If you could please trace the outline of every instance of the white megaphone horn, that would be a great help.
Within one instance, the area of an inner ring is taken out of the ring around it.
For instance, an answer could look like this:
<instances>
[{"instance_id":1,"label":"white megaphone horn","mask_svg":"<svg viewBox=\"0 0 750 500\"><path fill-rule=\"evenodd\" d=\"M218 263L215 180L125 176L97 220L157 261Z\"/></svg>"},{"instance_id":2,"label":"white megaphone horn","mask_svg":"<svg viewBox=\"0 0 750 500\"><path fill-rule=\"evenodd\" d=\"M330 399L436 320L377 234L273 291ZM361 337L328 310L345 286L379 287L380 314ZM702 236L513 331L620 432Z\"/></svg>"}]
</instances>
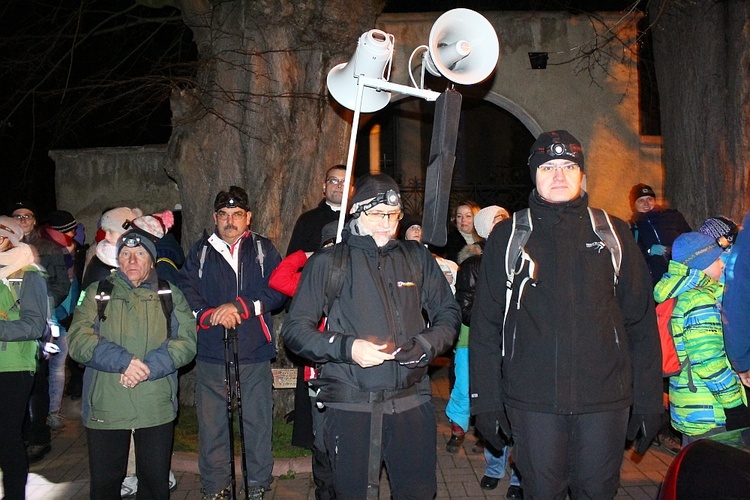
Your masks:
<instances>
[{"instance_id":1,"label":"white megaphone horn","mask_svg":"<svg viewBox=\"0 0 750 500\"><path fill-rule=\"evenodd\" d=\"M363 76L387 81L390 75L390 71L394 45L394 36L383 31L374 29L362 34L358 41L357 50L348 63L342 63L331 69L327 77L327 86L332 97L343 106L351 110L355 110L358 84L358 77ZM369 113L381 110L389 103L392 93L366 87L363 94L361 112Z\"/></svg>"},{"instance_id":2,"label":"white megaphone horn","mask_svg":"<svg viewBox=\"0 0 750 500\"><path fill-rule=\"evenodd\" d=\"M428 50L423 57L423 66L434 76L442 76L458 84L470 85L481 82L490 76L495 69L499 56L499 43L496 32L490 22L480 14L470 9L458 8L446 12L437 19L430 31Z\"/></svg>"}]
</instances>

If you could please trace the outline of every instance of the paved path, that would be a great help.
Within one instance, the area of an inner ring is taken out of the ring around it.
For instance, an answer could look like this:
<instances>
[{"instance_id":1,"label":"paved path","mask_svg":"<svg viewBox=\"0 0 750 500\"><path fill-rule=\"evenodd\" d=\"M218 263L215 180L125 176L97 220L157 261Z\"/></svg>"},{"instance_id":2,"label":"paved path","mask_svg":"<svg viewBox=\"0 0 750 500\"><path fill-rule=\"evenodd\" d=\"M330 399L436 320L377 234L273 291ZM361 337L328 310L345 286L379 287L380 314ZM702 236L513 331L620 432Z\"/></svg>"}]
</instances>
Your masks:
<instances>
[{"instance_id":1,"label":"paved path","mask_svg":"<svg viewBox=\"0 0 750 500\"><path fill-rule=\"evenodd\" d=\"M34 500L77 499L88 499L89 477L85 436L80 420L80 401L72 402L66 397L63 403L63 412L68 418L65 429L58 433L52 443L52 452L43 460L31 467L27 488L27 498ZM509 484L508 478L503 479L496 490L487 492L478 486L484 470L484 455L471 451L476 440L472 435L468 435L461 450L456 455L445 452L445 444L450 436L450 428L444 412L448 397L448 367L440 366L433 372L433 386L438 422L438 499L466 499L503 498ZM641 460L628 449L624 453L621 482L617 498L657 499L659 486L672 458L657 447L653 447ZM276 478L265 499L314 499L314 487L311 475L309 458L292 460L278 461L273 471ZM200 485L195 454L175 453L172 465L178 484L172 499L200 499ZM390 498L386 473L382 473L381 499Z\"/></svg>"}]
</instances>

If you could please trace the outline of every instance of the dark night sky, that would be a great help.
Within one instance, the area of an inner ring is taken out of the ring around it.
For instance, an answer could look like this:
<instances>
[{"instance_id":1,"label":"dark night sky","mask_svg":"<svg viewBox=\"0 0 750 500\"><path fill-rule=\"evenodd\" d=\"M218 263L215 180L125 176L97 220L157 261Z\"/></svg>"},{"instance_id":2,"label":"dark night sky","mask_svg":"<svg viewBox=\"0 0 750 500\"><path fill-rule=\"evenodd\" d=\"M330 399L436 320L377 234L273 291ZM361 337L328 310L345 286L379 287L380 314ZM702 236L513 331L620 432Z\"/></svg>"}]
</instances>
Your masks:
<instances>
[{"instance_id":1,"label":"dark night sky","mask_svg":"<svg viewBox=\"0 0 750 500\"><path fill-rule=\"evenodd\" d=\"M40 34L57 32L63 9L52 10L44 0L4 0L0 10L0 98L0 147L4 152L3 181L0 185L0 204L4 208L18 199L26 199L36 203L42 213L54 209L54 163L46 156L49 149L140 145L166 142L170 135L170 116L167 87L154 86L152 92L110 103L100 101L97 109L61 114L59 110L70 109L86 92L85 75L109 64L112 78L133 78L162 56L157 49L178 40L182 41L167 61L174 64L195 59L195 51L190 42L190 31L180 23L168 24L154 32L154 24L126 30L127 34L116 33L76 51L74 65L68 66L69 60L65 54L71 43L65 40L58 52L45 52L48 45L40 44L40 52L45 54L44 62L35 61L34 69L13 63L39 43ZM622 10L631 4L632 0L607 1L587 0L429 0L390 0L384 12L445 11L460 7L481 11L494 10L563 10L574 12L597 10ZM80 0L95 7L133 7L133 0ZM9 111L21 100L17 90L36 86L37 90L25 100L7 123L2 126ZM149 16L167 16L175 14L174 10L137 7L134 13ZM66 81L81 88L62 95L51 90L63 87ZM40 84L46 72L57 60L65 64ZM142 52L142 60L129 60L125 55L137 46ZM116 87L102 95L106 98L127 94L126 89ZM90 26L102 20L95 15L82 19ZM173 67L167 74L172 76L185 68ZM20 35L27 36L21 41L12 41ZM66 2L77 9L79 2ZM82 26L80 33L88 32L88 26Z\"/></svg>"}]
</instances>

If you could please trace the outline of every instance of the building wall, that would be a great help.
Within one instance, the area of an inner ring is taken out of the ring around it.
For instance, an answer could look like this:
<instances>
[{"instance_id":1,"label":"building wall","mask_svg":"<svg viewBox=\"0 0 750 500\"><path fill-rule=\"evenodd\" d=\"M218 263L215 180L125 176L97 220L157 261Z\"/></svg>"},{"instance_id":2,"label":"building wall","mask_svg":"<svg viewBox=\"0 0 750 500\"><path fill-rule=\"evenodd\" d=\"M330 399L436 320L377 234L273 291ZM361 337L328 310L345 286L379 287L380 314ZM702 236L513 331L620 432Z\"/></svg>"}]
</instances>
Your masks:
<instances>
[{"instance_id":1,"label":"building wall","mask_svg":"<svg viewBox=\"0 0 750 500\"><path fill-rule=\"evenodd\" d=\"M500 42L500 57L495 74L484 84L457 88L463 93L477 92L487 100L513 113L535 136L544 130L567 129L582 142L586 159L586 186L592 204L626 219L631 215L627 194L631 186L639 182L651 183L658 195L662 192L661 142L659 137L641 137L639 133L638 84L636 60L636 26L639 16L624 18L621 13L597 13L596 19L562 12L482 12L495 28ZM428 44L430 29L441 13L421 13L417 14L387 14L380 17L376 27L396 36L391 81L410 86L407 70L409 57L415 47ZM549 52L547 69L531 69L528 52ZM616 40L604 45L602 37L597 38L594 26L603 35L610 27L625 43ZM583 55L594 47L594 43L600 44L600 50L590 59ZM418 67L414 76L418 82Z\"/></svg>"},{"instance_id":2,"label":"building wall","mask_svg":"<svg viewBox=\"0 0 750 500\"><path fill-rule=\"evenodd\" d=\"M136 147L100 148L50 151L49 156L56 162L56 192L58 209L70 211L86 228L87 242L92 242L96 231L96 222L104 209L122 206L142 209L145 214L176 208L180 202L177 184L165 174L163 165L166 149L165 145Z\"/></svg>"},{"instance_id":3,"label":"building wall","mask_svg":"<svg viewBox=\"0 0 750 500\"><path fill-rule=\"evenodd\" d=\"M659 137L640 137L638 127L638 93L635 38L637 17L630 17L623 21L620 13L601 13L594 18L553 12L484 12L496 30L500 41L500 57L495 74L484 84L458 88L462 93L478 95L515 115L534 136L545 130L567 129L582 142L586 158L586 188L593 204L626 219L630 216L628 193L631 186L639 182L651 183L658 195L662 192L661 142ZM95 222L104 208L123 205L136 205L148 212L172 208L180 201L176 184L161 169L166 146L146 146L132 148L104 148L50 151L50 155L56 162L56 184L58 208L71 211L86 225L90 242L95 230ZM391 82L409 85L407 66L413 48L428 43L430 30L439 13L383 14L375 26L395 36L396 45L391 76ZM626 43L613 42L604 45L596 54L603 67L581 56L593 47L592 42L602 43L591 26L596 26L600 34L612 27ZM548 68L542 70L531 69L527 52L549 52ZM419 155L410 155L406 149L399 161L419 161Z\"/></svg>"}]
</instances>

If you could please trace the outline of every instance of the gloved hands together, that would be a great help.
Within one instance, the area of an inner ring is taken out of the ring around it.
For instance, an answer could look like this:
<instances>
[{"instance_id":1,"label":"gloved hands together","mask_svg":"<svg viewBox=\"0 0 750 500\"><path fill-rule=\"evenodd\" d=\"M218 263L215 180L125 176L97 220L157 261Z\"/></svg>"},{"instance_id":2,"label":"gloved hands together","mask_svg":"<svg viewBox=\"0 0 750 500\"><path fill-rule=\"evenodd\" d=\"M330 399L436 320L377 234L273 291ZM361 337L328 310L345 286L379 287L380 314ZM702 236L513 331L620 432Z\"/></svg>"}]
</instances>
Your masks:
<instances>
[{"instance_id":1,"label":"gloved hands together","mask_svg":"<svg viewBox=\"0 0 750 500\"><path fill-rule=\"evenodd\" d=\"M481 434L482 438L496 450L501 451L506 443L505 436L510 437L510 424L504 411L494 411L490 412L480 413L475 416L475 428Z\"/></svg>"},{"instance_id":2,"label":"gloved hands together","mask_svg":"<svg viewBox=\"0 0 750 500\"><path fill-rule=\"evenodd\" d=\"M743 428L750 427L750 408L741 403L740 405L734 408L725 408L724 410L726 418L726 429L729 431Z\"/></svg>"},{"instance_id":3,"label":"gloved hands together","mask_svg":"<svg viewBox=\"0 0 750 500\"><path fill-rule=\"evenodd\" d=\"M649 252L650 256L665 256L667 252L668 248L666 246L658 244L655 244L650 247Z\"/></svg>"},{"instance_id":4,"label":"gloved hands together","mask_svg":"<svg viewBox=\"0 0 750 500\"><path fill-rule=\"evenodd\" d=\"M427 355L419 342L417 342L415 338L412 338L399 346L394 352L394 358L399 364L408 368L413 368L425 366L429 361Z\"/></svg>"},{"instance_id":5,"label":"gloved hands together","mask_svg":"<svg viewBox=\"0 0 750 500\"><path fill-rule=\"evenodd\" d=\"M632 414L628 426L626 437L628 441L634 441L635 450L638 455L644 455L647 450L662 426L663 418L663 413L654 413L652 414Z\"/></svg>"}]
</instances>

